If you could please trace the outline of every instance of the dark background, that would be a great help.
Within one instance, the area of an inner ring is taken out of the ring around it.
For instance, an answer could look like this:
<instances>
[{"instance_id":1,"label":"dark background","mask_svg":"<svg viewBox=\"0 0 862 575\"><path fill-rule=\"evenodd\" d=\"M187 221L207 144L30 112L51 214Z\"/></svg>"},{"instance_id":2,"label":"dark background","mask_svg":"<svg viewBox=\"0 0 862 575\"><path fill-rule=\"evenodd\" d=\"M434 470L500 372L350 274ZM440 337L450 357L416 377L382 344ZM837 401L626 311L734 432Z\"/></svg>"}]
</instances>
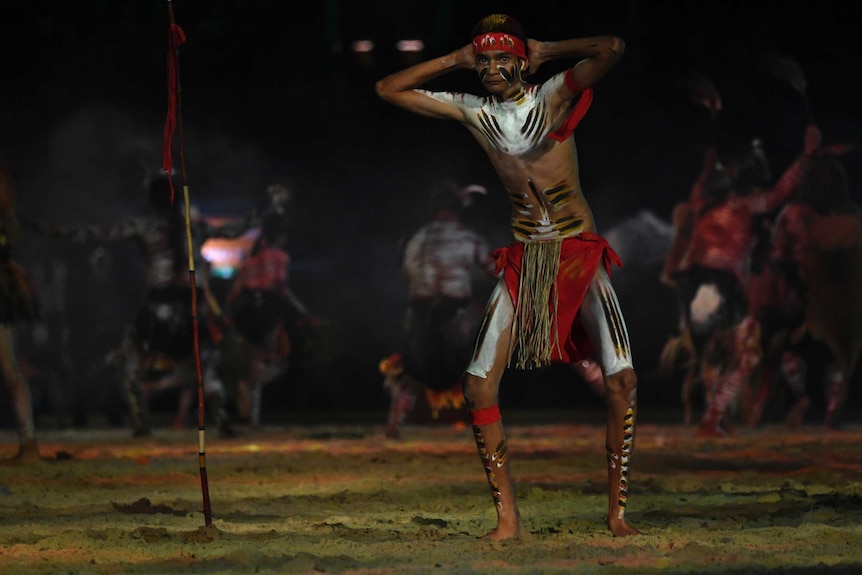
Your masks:
<instances>
[{"instance_id":1,"label":"dark background","mask_svg":"<svg viewBox=\"0 0 862 575\"><path fill-rule=\"evenodd\" d=\"M732 1L474 2L322 1L299 5L272 1L175 1L172 7L188 41L180 50L183 144L192 201L207 214L242 214L261 201L267 184L284 180L296 193L293 284L300 297L330 324L291 383L268 391L271 406L332 409L386 407L376 363L396 346L404 291L397 269L397 243L423 220L429 183L444 177L489 188L472 220L495 244L508 243L508 204L486 159L462 126L418 117L383 104L374 94L374 81L410 62L393 48L397 39L420 38L426 43L421 59L444 54L466 43L473 24L489 12L507 12L522 21L531 37L546 40L610 33L626 40L626 56L596 88L594 104L577 131L583 184L601 230L607 230L645 210L668 221L673 204L685 197L699 169L708 125L705 109L690 101L684 80L695 71L712 77L723 97L722 129L738 138L762 137L776 173L799 152L807 116L801 95L766 70L763 57L771 53L793 58L804 69L813 118L829 141L857 141L861 130L858 28L862 4L852 1ZM162 131L167 107L166 67L168 14L166 2L57 1L49 3L4 3L0 25L5 74L0 92L0 146L16 181L20 211L49 222L106 223L143 211L147 202L140 185L147 173L161 166ZM111 348L142 297L141 270L133 245L106 246L108 266L96 277L89 266L93 247L61 245L24 234L15 254L33 272L52 258L71 263L67 307L76 329L76 356L95 361ZM656 281L662 252L658 241L656 251L627 262L618 284L641 378L641 403L677 409L679 381L654 375L658 354L677 317L672 295ZM551 407L600 404L566 369L508 375L502 400L526 406ZM472 74L463 71L435 81L434 87L474 91L480 87ZM859 149L845 157L856 200L862 199ZM375 52L360 59L349 48L356 39L373 39ZM98 407L101 393L84 381L75 393ZM551 64L533 79L538 81L563 68Z\"/></svg>"}]
</instances>

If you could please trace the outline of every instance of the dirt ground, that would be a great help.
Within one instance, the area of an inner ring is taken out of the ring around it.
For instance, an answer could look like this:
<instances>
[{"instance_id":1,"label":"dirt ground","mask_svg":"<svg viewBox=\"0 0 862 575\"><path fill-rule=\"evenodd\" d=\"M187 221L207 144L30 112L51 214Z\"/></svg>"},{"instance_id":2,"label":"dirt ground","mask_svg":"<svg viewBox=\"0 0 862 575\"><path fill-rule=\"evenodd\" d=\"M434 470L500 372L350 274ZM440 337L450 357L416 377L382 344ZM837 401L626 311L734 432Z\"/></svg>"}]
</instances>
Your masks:
<instances>
[{"instance_id":1,"label":"dirt ground","mask_svg":"<svg viewBox=\"0 0 862 575\"><path fill-rule=\"evenodd\" d=\"M454 422L407 426L401 440L387 440L376 423L277 425L226 440L207 430L202 480L197 431L158 429L152 438L132 439L124 428L41 432L42 462L0 466L0 574L35 574L314 573L410 575L424 573L468 574L677 573L862 573L862 425L831 433L812 425L792 433L779 425L740 430L731 439L697 440L692 427L654 423L642 412L632 459L628 518L643 534L633 538L613 538L605 528L606 492L602 413L564 413L555 418L509 413L507 431L523 519L530 534L526 540L495 543L479 538L494 526L495 513L470 430ZM0 457L14 453L15 437L10 431L0 433ZM206 525L205 500L210 504L210 525Z\"/></svg>"}]
</instances>

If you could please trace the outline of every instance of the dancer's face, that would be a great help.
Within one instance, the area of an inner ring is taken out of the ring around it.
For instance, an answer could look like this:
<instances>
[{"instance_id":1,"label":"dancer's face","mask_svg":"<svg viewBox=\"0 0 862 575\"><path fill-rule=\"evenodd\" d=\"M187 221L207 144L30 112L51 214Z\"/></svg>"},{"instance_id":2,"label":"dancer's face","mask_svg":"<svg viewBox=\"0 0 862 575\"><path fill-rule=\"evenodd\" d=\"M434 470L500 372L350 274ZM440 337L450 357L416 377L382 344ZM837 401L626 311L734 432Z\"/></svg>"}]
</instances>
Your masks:
<instances>
[{"instance_id":1,"label":"dancer's face","mask_svg":"<svg viewBox=\"0 0 862 575\"><path fill-rule=\"evenodd\" d=\"M480 80L487 90L495 95L504 96L520 86L522 81L521 72L525 62L511 53L503 51L485 51L476 55L475 64Z\"/></svg>"}]
</instances>

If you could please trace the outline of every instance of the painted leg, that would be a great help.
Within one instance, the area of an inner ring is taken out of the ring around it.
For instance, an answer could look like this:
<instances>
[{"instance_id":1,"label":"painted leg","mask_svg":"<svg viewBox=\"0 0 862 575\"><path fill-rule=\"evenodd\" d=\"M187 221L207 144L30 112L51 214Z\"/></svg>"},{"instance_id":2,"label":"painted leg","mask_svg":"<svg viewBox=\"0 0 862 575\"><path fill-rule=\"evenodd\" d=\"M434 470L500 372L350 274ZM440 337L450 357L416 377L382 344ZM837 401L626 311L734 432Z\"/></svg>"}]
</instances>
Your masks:
<instances>
[{"instance_id":1,"label":"painted leg","mask_svg":"<svg viewBox=\"0 0 862 575\"><path fill-rule=\"evenodd\" d=\"M400 431L407 417L414 408L418 395L407 375L403 373L397 376L388 376L386 385L390 392L390 405L385 430L386 437L396 439L400 437ZM393 377L393 381L389 381L389 377Z\"/></svg>"},{"instance_id":2,"label":"painted leg","mask_svg":"<svg viewBox=\"0 0 862 575\"><path fill-rule=\"evenodd\" d=\"M600 365L594 359L577 361L573 366L576 372L587 385L599 396L605 398L606 391L603 374Z\"/></svg>"},{"instance_id":3,"label":"painted leg","mask_svg":"<svg viewBox=\"0 0 862 575\"><path fill-rule=\"evenodd\" d=\"M810 405L810 399L807 394L806 386L807 374L807 365L804 359L795 353L789 352L785 352L782 354L780 366L782 374L796 400L786 416L785 423L787 427L793 430L797 429L803 422L805 412Z\"/></svg>"},{"instance_id":4,"label":"painted leg","mask_svg":"<svg viewBox=\"0 0 862 575\"><path fill-rule=\"evenodd\" d=\"M195 389L187 383L181 388L177 409L174 420L171 427L175 430L186 430L188 417L192 407L195 397Z\"/></svg>"},{"instance_id":5,"label":"painted leg","mask_svg":"<svg viewBox=\"0 0 862 575\"><path fill-rule=\"evenodd\" d=\"M471 411L472 428L479 455L486 474L497 514L497 526L484 537L497 541L527 536L521 519L511 472L508 446L498 406L496 402L498 383L494 385L486 379L471 375L465 375L464 392L466 402Z\"/></svg>"},{"instance_id":6,"label":"painted leg","mask_svg":"<svg viewBox=\"0 0 862 575\"><path fill-rule=\"evenodd\" d=\"M759 322L751 317L747 317L733 329L729 352L734 359L732 365L726 374L719 378L716 389L708 405L697 433L698 437L722 437L729 434L727 416L733 403L748 384L753 373L760 367L763 355L760 343L761 338Z\"/></svg>"},{"instance_id":7,"label":"painted leg","mask_svg":"<svg viewBox=\"0 0 862 575\"><path fill-rule=\"evenodd\" d=\"M143 437L152 435L149 423L149 416L147 402L144 396L140 378L140 372L143 360L133 341L131 334L126 334L120 348L118 362L121 382L128 406L133 428L133 437Z\"/></svg>"},{"instance_id":8,"label":"painted leg","mask_svg":"<svg viewBox=\"0 0 862 575\"><path fill-rule=\"evenodd\" d=\"M149 425L149 412L145 401L143 395L137 375L137 369L129 371L127 369L123 375L122 382L123 388L128 404L133 427L133 437L139 437L150 436L152 432Z\"/></svg>"},{"instance_id":9,"label":"painted leg","mask_svg":"<svg viewBox=\"0 0 862 575\"><path fill-rule=\"evenodd\" d=\"M247 379L242 379L237 384L237 397L236 401L237 405L237 412L240 419L244 422L250 422L251 414L251 394L250 389L252 385L251 381Z\"/></svg>"},{"instance_id":10,"label":"painted leg","mask_svg":"<svg viewBox=\"0 0 862 575\"><path fill-rule=\"evenodd\" d=\"M719 380L717 389L712 398L701 420L697 433L697 437L726 437L729 433L724 425L724 419L734 401L744 386L748 376L740 370L734 369L731 373Z\"/></svg>"},{"instance_id":11,"label":"painted leg","mask_svg":"<svg viewBox=\"0 0 862 575\"><path fill-rule=\"evenodd\" d=\"M257 429L261 427L262 400L263 383L258 380L254 381L250 389L250 419L249 424L252 428Z\"/></svg>"},{"instance_id":12,"label":"painted leg","mask_svg":"<svg viewBox=\"0 0 862 575\"><path fill-rule=\"evenodd\" d=\"M692 391L695 385L700 380L699 371L699 365L693 364L688 367L682 384L681 395L684 411L684 419L683 423L687 426L691 424L692 420L692 412L693 410L691 396Z\"/></svg>"},{"instance_id":13,"label":"painted leg","mask_svg":"<svg viewBox=\"0 0 862 575\"><path fill-rule=\"evenodd\" d=\"M825 427L830 430L839 430L841 412L846 399L847 391L847 379L845 376L845 371L836 365L833 365L827 372L825 378L827 394L826 403L826 408Z\"/></svg>"},{"instance_id":14,"label":"painted leg","mask_svg":"<svg viewBox=\"0 0 862 575\"><path fill-rule=\"evenodd\" d=\"M637 408L636 396L637 378L633 370L627 369L607 377L608 399L608 412L606 438L608 477L608 526L614 536L624 536L640 534L638 530L626 523L625 514L627 503L630 458L633 452L636 414Z\"/></svg>"},{"instance_id":15,"label":"painted leg","mask_svg":"<svg viewBox=\"0 0 862 575\"><path fill-rule=\"evenodd\" d=\"M495 422L484 425L473 424L472 428L479 455L486 473L497 515L497 527L486 535L490 539L495 541L521 537L525 532L520 516L514 485L510 469L508 446L501 419ZM473 418L484 410L473 410Z\"/></svg>"},{"instance_id":16,"label":"painted leg","mask_svg":"<svg viewBox=\"0 0 862 575\"><path fill-rule=\"evenodd\" d=\"M206 394L206 403L208 407L212 412L220 436L224 438L231 438L237 435L231 424L230 419L225 406L225 394L211 391Z\"/></svg>"},{"instance_id":17,"label":"painted leg","mask_svg":"<svg viewBox=\"0 0 862 575\"><path fill-rule=\"evenodd\" d=\"M0 366L9 391L18 430L19 446L17 453L10 461L15 462L26 462L39 461L41 457L35 435L35 424L30 387L15 357L12 330L9 326L5 325L0 328Z\"/></svg>"},{"instance_id":18,"label":"painted leg","mask_svg":"<svg viewBox=\"0 0 862 575\"><path fill-rule=\"evenodd\" d=\"M756 380L757 385L752 387L747 416L747 426L754 428L759 426L766 402L770 395L773 387L774 375L773 365L770 361L764 367L761 373Z\"/></svg>"},{"instance_id":19,"label":"painted leg","mask_svg":"<svg viewBox=\"0 0 862 575\"><path fill-rule=\"evenodd\" d=\"M241 383L244 389L241 395L245 397L241 403L241 413L245 412L248 422L249 428L255 430L259 429L261 424L262 400L262 388L261 377L265 367L265 363L261 356L261 352L255 348L251 353L250 366L248 378Z\"/></svg>"},{"instance_id":20,"label":"painted leg","mask_svg":"<svg viewBox=\"0 0 862 575\"><path fill-rule=\"evenodd\" d=\"M221 437L229 438L237 435L231 423L227 407L227 393L224 383L219 375L217 367L218 355L212 350L207 350L203 355L202 360L204 364L202 376L203 391L205 395L206 407L213 415Z\"/></svg>"}]
</instances>

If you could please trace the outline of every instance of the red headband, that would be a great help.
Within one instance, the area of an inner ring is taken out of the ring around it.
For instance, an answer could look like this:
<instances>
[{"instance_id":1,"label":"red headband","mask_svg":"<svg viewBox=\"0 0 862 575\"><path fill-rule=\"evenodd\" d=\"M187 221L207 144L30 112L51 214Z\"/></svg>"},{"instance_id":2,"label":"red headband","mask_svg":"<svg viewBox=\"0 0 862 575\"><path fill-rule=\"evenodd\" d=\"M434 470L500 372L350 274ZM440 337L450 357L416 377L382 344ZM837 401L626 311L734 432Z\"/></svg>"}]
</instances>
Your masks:
<instances>
[{"instance_id":1,"label":"red headband","mask_svg":"<svg viewBox=\"0 0 862 575\"><path fill-rule=\"evenodd\" d=\"M521 39L506 33L494 32L477 35L474 39L472 43L476 53L480 53L495 50L499 50L511 53L518 57L526 60L526 45Z\"/></svg>"}]
</instances>

